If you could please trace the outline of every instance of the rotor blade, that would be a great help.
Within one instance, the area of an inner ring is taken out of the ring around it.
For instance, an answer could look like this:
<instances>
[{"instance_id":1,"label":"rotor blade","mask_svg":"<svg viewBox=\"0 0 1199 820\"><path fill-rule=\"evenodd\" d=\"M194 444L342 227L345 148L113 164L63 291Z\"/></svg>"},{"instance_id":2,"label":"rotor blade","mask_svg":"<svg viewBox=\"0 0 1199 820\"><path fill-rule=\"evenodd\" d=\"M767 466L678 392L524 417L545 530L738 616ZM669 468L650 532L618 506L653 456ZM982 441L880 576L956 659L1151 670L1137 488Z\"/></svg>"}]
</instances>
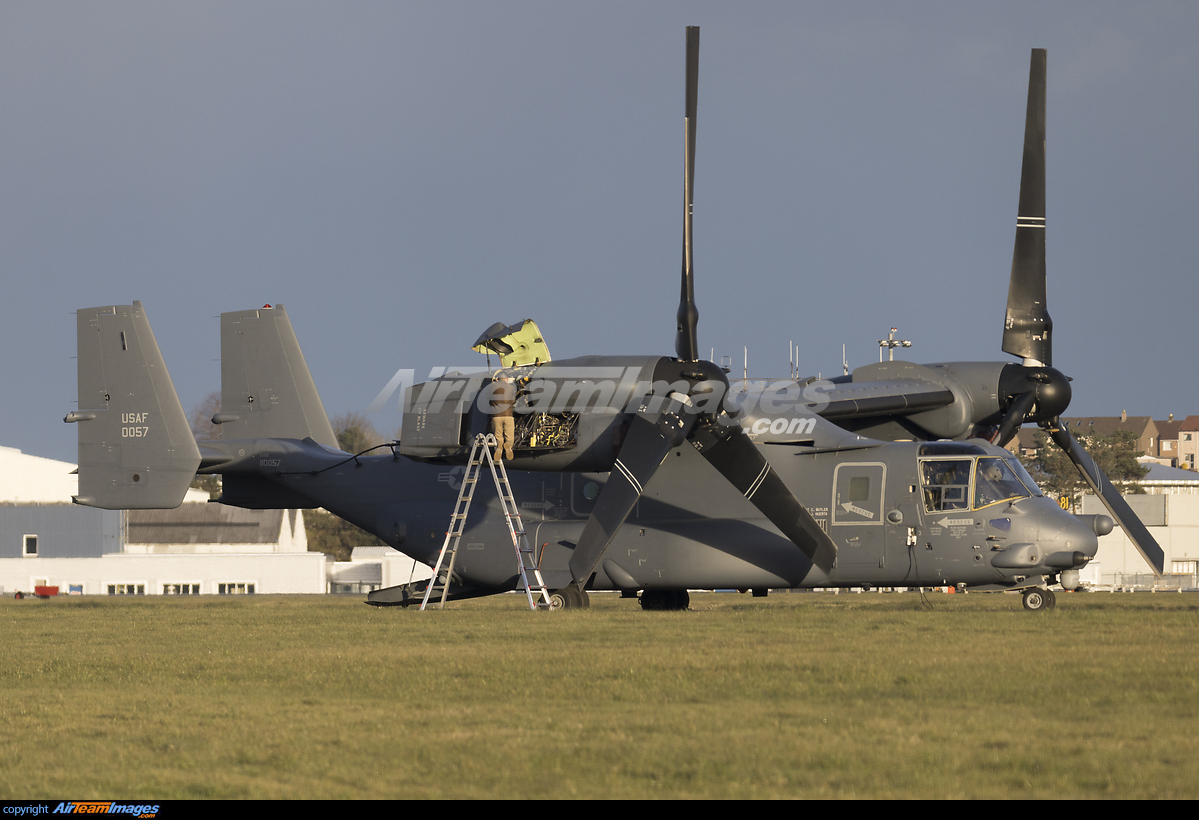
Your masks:
<instances>
[{"instance_id":1,"label":"rotor blade","mask_svg":"<svg viewBox=\"0 0 1199 820\"><path fill-rule=\"evenodd\" d=\"M1016 234L1002 346L1004 352L1025 358L1027 364L1035 363L1048 366L1052 364L1051 321L1046 304L1045 224L1046 116L1046 50L1033 49L1031 59L1025 137Z\"/></svg>"},{"instance_id":2,"label":"rotor blade","mask_svg":"<svg viewBox=\"0 0 1199 820\"><path fill-rule=\"evenodd\" d=\"M580 589L586 586L617 531L624 522L639 499L644 487L673 448L682 442L694 421L694 414L678 414L679 403L674 403L658 416L637 415L633 418L618 457L569 562L571 573Z\"/></svg>"},{"instance_id":3,"label":"rotor blade","mask_svg":"<svg viewBox=\"0 0 1199 820\"><path fill-rule=\"evenodd\" d=\"M1164 573L1164 553L1153 537L1086 451L1070 434L1059 419L1055 426L1047 428L1055 443L1067 454L1115 520L1158 576Z\"/></svg>"},{"instance_id":4,"label":"rotor blade","mask_svg":"<svg viewBox=\"0 0 1199 820\"><path fill-rule=\"evenodd\" d=\"M699 361L697 334L698 312L694 299L692 224L698 69L699 27L689 26L686 31L685 148L684 152L685 168L684 191L684 226L680 304L677 315L676 336L676 356L683 361Z\"/></svg>"},{"instance_id":5,"label":"rotor blade","mask_svg":"<svg viewBox=\"0 0 1199 820\"><path fill-rule=\"evenodd\" d=\"M1021 394L1014 400L992 439L992 443L1004 448L1022 424L1025 417L1032 408L1036 400L1036 392L1030 391Z\"/></svg>"},{"instance_id":6,"label":"rotor blade","mask_svg":"<svg viewBox=\"0 0 1199 820\"><path fill-rule=\"evenodd\" d=\"M831 569L836 556L836 547L825 532L774 471L761 453L740 427L736 426L716 434L711 428L707 431L713 435L697 435L697 448L706 459L773 524L807 556L813 564L827 574Z\"/></svg>"}]
</instances>

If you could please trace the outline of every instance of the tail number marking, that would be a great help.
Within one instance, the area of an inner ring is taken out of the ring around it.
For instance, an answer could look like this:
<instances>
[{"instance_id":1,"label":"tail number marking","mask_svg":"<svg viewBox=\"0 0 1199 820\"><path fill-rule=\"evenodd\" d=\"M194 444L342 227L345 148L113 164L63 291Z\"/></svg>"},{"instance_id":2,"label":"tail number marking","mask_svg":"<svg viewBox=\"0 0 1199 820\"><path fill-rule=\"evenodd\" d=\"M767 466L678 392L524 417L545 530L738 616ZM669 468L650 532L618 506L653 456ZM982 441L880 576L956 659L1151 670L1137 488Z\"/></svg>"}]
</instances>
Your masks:
<instances>
[{"instance_id":1,"label":"tail number marking","mask_svg":"<svg viewBox=\"0 0 1199 820\"><path fill-rule=\"evenodd\" d=\"M122 438L142 438L149 436L149 426L144 426L149 420L150 412L130 412L121 414L122 431L121 434Z\"/></svg>"}]
</instances>

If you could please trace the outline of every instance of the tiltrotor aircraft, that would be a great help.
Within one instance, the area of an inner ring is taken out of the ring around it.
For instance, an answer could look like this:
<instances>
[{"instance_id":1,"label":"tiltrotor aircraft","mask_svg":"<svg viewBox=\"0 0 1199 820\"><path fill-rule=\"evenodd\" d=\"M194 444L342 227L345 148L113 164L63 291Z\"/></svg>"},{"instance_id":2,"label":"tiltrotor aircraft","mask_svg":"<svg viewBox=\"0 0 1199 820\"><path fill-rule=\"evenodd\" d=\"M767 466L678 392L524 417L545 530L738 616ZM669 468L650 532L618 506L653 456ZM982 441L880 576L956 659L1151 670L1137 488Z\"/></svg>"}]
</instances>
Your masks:
<instances>
[{"instance_id":1,"label":"tiltrotor aircraft","mask_svg":"<svg viewBox=\"0 0 1199 820\"><path fill-rule=\"evenodd\" d=\"M489 328L474 347L500 356L500 370L479 375L447 374L407 390L400 438L381 454L341 452L283 305L221 315L221 439L195 442L140 302L78 311L79 404L64 420L79 423L79 504L124 509L177 507L196 473L223 475L221 503L248 508L325 508L421 562L437 562L472 441L488 427L499 377L513 378L518 389L516 444L508 475L543 577L557 607L586 607L589 590L619 590L649 609L686 608L689 588L741 589L956 586L981 590L1023 589L1026 609L1053 606L1049 585L1078 586L1078 569L1096 555L1098 537L1114 526L1107 516L1073 516L1046 497L1004 445L1024 422L1039 422L1072 458L1159 574L1163 552L1058 419L1070 399L1069 380L1052 367L1044 275L1044 51L1033 52L1020 205L1003 348L1024 363L878 364L838 379L794 381L733 391L723 369L699 357L691 256L699 30L687 28L683 255L674 356L590 356L554 361L533 322ZM482 490L473 505L449 590L450 600L515 590L520 572L498 498ZM406 604L421 600L427 581L371 592L369 604Z\"/></svg>"}]
</instances>

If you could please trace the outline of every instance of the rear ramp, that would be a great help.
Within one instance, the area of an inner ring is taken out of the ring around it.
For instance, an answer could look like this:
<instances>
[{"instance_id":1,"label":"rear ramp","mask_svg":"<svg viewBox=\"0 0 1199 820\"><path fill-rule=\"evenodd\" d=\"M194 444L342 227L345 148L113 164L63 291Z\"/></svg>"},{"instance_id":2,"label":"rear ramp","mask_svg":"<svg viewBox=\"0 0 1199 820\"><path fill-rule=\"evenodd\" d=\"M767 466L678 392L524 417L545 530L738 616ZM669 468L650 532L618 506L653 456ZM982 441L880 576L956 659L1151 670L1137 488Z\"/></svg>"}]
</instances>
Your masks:
<instances>
[{"instance_id":1,"label":"rear ramp","mask_svg":"<svg viewBox=\"0 0 1199 820\"><path fill-rule=\"evenodd\" d=\"M337 449L338 443L284 307L278 306L221 314L222 408L213 420L222 425L222 439L280 438L311 439Z\"/></svg>"},{"instance_id":2,"label":"rear ramp","mask_svg":"<svg viewBox=\"0 0 1199 820\"><path fill-rule=\"evenodd\" d=\"M179 506L200 464L201 456L141 303L136 301L131 305L82 309L77 312L78 367L78 409L67 414L64 421L78 424L79 494L72 500L81 505L111 509L140 509L173 508Z\"/></svg>"}]
</instances>

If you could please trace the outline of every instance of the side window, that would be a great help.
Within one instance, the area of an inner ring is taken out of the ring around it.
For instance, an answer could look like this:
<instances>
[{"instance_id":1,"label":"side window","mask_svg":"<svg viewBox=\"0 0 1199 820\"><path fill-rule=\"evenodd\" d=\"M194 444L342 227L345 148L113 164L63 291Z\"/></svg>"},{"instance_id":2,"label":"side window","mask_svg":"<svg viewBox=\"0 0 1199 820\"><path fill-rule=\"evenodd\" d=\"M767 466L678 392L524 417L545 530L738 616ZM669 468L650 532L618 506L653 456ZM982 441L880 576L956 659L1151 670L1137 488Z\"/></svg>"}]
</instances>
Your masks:
<instances>
[{"instance_id":1,"label":"side window","mask_svg":"<svg viewBox=\"0 0 1199 820\"><path fill-rule=\"evenodd\" d=\"M870 498L870 479L868 476L850 477L848 488L848 496L850 501L868 501Z\"/></svg>"},{"instance_id":2,"label":"side window","mask_svg":"<svg viewBox=\"0 0 1199 820\"><path fill-rule=\"evenodd\" d=\"M23 537L23 549L22 554L26 557L37 557L38 553L38 535L34 534L25 534Z\"/></svg>"},{"instance_id":3,"label":"side window","mask_svg":"<svg viewBox=\"0 0 1199 820\"><path fill-rule=\"evenodd\" d=\"M943 460L926 460L921 463L922 486L926 509L930 512L937 512L969 509L970 505L969 487L972 459L945 459Z\"/></svg>"},{"instance_id":4,"label":"side window","mask_svg":"<svg viewBox=\"0 0 1199 820\"><path fill-rule=\"evenodd\" d=\"M867 462L863 463L845 463L838 465L834 471L834 489L832 503L832 525L881 525L883 520L883 509L886 468L883 463Z\"/></svg>"}]
</instances>

